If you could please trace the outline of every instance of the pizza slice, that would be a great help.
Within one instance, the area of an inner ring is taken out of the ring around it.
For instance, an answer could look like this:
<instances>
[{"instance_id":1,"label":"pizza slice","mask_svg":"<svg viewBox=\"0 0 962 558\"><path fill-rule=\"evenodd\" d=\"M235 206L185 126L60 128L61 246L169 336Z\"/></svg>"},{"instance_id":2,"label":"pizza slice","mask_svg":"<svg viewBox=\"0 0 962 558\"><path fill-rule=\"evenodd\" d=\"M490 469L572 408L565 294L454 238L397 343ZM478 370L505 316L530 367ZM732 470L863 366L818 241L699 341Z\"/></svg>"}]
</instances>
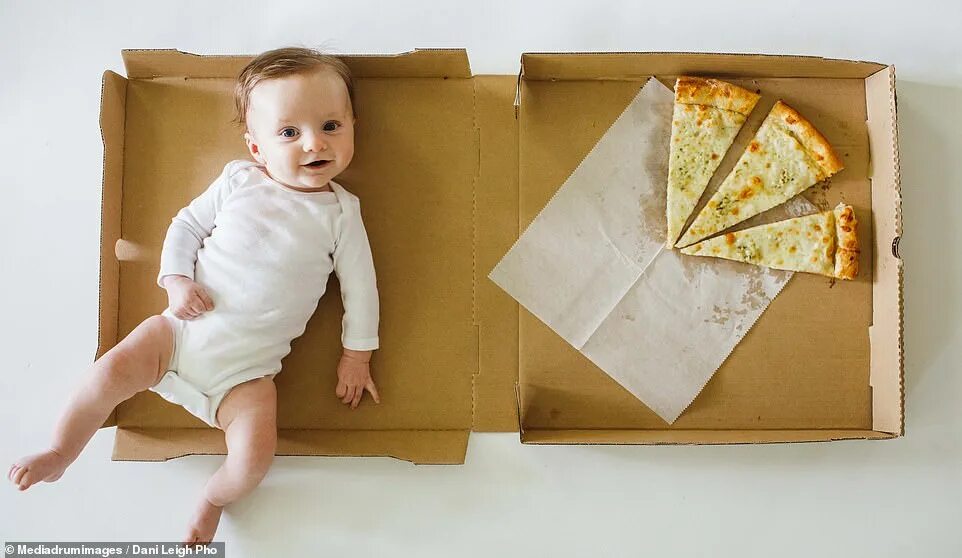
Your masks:
<instances>
[{"instance_id":1,"label":"pizza slice","mask_svg":"<svg viewBox=\"0 0 962 558\"><path fill-rule=\"evenodd\" d=\"M775 105L732 170L699 214L676 246L687 246L724 230L759 213L785 202L804 190L836 173L843 168L842 162L826 139L805 119L789 106L779 101Z\"/></svg>"},{"instance_id":2,"label":"pizza slice","mask_svg":"<svg viewBox=\"0 0 962 558\"><path fill-rule=\"evenodd\" d=\"M682 76L676 79L670 146L667 192L667 246L672 249L708 183L737 134L760 97L755 93L723 81Z\"/></svg>"},{"instance_id":3,"label":"pizza slice","mask_svg":"<svg viewBox=\"0 0 962 558\"><path fill-rule=\"evenodd\" d=\"M857 223L852 207L841 203L834 210L786 220L726 234L681 249L682 254L724 258L776 269L813 273L843 279L852 279L858 274L858 261L859 245L856 231Z\"/></svg>"}]
</instances>

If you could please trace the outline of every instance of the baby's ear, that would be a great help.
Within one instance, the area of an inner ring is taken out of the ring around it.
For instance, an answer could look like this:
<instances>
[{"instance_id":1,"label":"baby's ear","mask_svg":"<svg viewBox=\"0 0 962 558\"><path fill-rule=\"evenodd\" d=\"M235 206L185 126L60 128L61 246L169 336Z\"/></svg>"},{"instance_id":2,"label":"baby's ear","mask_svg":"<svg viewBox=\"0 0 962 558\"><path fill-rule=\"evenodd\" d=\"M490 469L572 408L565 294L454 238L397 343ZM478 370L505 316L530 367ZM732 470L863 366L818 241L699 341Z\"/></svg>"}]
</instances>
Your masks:
<instances>
[{"instance_id":1,"label":"baby's ear","mask_svg":"<svg viewBox=\"0 0 962 558\"><path fill-rule=\"evenodd\" d=\"M251 133L249 131L244 133L244 137L248 148L251 155L257 162L261 164L265 164L263 157L260 152L259 148L254 139Z\"/></svg>"}]
</instances>

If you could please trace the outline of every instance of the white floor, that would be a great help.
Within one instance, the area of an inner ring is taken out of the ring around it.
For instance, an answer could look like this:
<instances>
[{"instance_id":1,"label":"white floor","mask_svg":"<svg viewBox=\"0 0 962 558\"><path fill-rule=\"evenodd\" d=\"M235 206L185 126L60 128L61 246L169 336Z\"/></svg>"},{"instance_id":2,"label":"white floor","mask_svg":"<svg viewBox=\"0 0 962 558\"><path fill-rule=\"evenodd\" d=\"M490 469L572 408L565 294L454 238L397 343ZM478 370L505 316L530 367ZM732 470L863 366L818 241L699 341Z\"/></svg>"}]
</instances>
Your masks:
<instances>
[{"instance_id":1,"label":"white floor","mask_svg":"<svg viewBox=\"0 0 962 558\"><path fill-rule=\"evenodd\" d=\"M515 435L474 435L462 467L418 467L388 459L279 458L262 487L228 513L217 538L228 541L228 557L348 554L352 556L816 556L962 556L962 374L962 223L962 5L957 2L770 2L725 6L720 2L605 3L480 1L434 9L428 3L318 2L0 2L0 188L0 254L2 258L0 343L7 361L0 382L0 464L43 445L72 384L95 352L101 159L98 109L102 70L123 72L119 49L170 47L200 53L251 53L289 43L321 45L338 52L396 52L418 47L468 47L475 73L515 74L521 51L656 50L798 53L889 62L897 65L905 233L901 246L906 265L906 437L895 441L729 447L521 447ZM179 538L195 497L220 458L192 457L161 464L109 462L113 431L101 431L59 484L39 486L24 494L0 484L0 541L170 540Z\"/></svg>"}]
</instances>

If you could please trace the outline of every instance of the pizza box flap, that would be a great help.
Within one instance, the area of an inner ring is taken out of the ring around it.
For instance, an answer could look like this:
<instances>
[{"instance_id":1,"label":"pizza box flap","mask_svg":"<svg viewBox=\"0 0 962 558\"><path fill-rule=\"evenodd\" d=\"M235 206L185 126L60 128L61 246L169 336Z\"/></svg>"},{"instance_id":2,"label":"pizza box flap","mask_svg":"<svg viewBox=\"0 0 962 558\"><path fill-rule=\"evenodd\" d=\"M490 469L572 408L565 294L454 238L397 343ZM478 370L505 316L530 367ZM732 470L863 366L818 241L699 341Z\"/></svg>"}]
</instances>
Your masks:
<instances>
[{"instance_id":1,"label":"pizza box flap","mask_svg":"<svg viewBox=\"0 0 962 558\"><path fill-rule=\"evenodd\" d=\"M397 54L352 54L339 56L350 68L354 78L436 78L441 77L470 78L472 74L466 52L462 49L417 49L413 51ZM160 77L216 78L233 79L251 59L251 55L200 55L172 49L124 49L122 55L128 79L148 79Z\"/></svg>"},{"instance_id":2,"label":"pizza box flap","mask_svg":"<svg viewBox=\"0 0 962 558\"><path fill-rule=\"evenodd\" d=\"M902 229L901 198L894 67L890 66L866 78L867 123L872 162L871 168L874 245L875 254L874 273L873 323L870 329L871 345L871 384L873 388L873 429L902 435L904 432L904 384L903 303L903 264L898 250Z\"/></svg>"},{"instance_id":3,"label":"pizza box flap","mask_svg":"<svg viewBox=\"0 0 962 558\"><path fill-rule=\"evenodd\" d=\"M279 429L276 455L297 456L340 456L391 457L419 464L461 464L466 452L468 434L467 430L332 430L310 429ZM207 428L125 428L118 429L113 452L113 460L162 461L184 456L211 454L220 455L226 453L223 432Z\"/></svg>"},{"instance_id":4,"label":"pizza box flap","mask_svg":"<svg viewBox=\"0 0 962 558\"><path fill-rule=\"evenodd\" d=\"M524 53L521 62L524 79L528 81L555 80L629 80L646 79L650 75L663 76L690 75L784 78L817 78L864 79L884 69L885 65L873 62L855 61L806 56L751 54L634 52L576 52L572 53Z\"/></svg>"},{"instance_id":5,"label":"pizza box flap","mask_svg":"<svg viewBox=\"0 0 962 558\"><path fill-rule=\"evenodd\" d=\"M738 444L817 442L862 439L880 439L891 438L890 434L873 430L847 429L838 430L824 429L752 430L607 430L600 429L583 430L556 429L558 430L526 430L521 433L521 442L528 444L575 444L598 445L621 445L632 444L655 445L711 444L715 445Z\"/></svg>"},{"instance_id":6,"label":"pizza box flap","mask_svg":"<svg viewBox=\"0 0 962 558\"><path fill-rule=\"evenodd\" d=\"M100 246L98 343L94 359L98 358L117 342L119 263L114 256L115 246L120 237L120 222L123 176L123 157L126 93L127 80L112 71L106 71L103 75L102 82L100 123L104 148L101 214L101 241ZM104 426L116 426L116 411L112 411Z\"/></svg>"}]
</instances>

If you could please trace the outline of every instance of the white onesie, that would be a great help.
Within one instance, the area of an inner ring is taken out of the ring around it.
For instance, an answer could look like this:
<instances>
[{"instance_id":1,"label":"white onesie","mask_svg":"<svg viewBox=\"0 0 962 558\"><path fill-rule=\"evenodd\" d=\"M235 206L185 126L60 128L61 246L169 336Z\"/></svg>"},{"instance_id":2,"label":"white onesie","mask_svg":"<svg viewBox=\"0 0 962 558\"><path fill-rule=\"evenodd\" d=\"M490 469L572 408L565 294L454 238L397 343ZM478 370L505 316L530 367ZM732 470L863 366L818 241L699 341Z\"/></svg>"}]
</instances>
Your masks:
<instances>
[{"instance_id":1,"label":"white onesie","mask_svg":"<svg viewBox=\"0 0 962 558\"><path fill-rule=\"evenodd\" d=\"M214 427L219 403L233 386L281 371L281 359L289 353L291 341L302 334L326 287L331 270L339 277L343 305L342 346L356 350L378 349L379 302L372 256L357 197L331 181L332 192L299 192L270 179L263 167L249 161L231 161L208 189L175 215L163 245L158 285L166 275L183 275L195 280L211 297L215 309L187 322L174 317L169 308L163 312L174 328L175 346L169 370L152 391L181 406Z\"/></svg>"}]
</instances>

